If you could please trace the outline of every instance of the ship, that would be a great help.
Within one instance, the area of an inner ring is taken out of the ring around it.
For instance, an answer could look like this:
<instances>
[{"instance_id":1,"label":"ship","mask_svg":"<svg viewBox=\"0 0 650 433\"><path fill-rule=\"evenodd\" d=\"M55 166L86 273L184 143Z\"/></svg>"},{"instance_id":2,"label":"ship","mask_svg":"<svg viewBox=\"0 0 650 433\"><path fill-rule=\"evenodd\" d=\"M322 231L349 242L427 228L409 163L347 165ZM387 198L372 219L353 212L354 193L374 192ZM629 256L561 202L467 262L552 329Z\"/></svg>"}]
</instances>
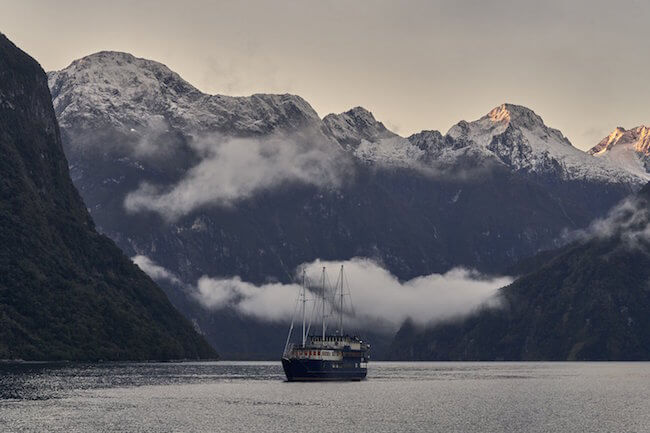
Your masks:
<instances>
[{"instance_id":1,"label":"ship","mask_svg":"<svg viewBox=\"0 0 650 433\"><path fill-rule=\"evenodd\" d=\"M303 381L360 381L366 379L371 346L356 336L345 334L343 328L345 285L345 279L343 265L340 272L332 299L328 303L326 269L323 267L318 300L313 304L312 319L315 312L320 308L321 329L318 335L310 335L312 318L307 322L306 311L308 282L304 270L297 306L301 306L302 320L302 332L300 341L295 343L291 342L294 325L295 312L292 320L282 358L282 365L288 382ZM338 313L338 327L334 333L327 333L327 319L332 311Z\"/></svg>"}]
</instances>

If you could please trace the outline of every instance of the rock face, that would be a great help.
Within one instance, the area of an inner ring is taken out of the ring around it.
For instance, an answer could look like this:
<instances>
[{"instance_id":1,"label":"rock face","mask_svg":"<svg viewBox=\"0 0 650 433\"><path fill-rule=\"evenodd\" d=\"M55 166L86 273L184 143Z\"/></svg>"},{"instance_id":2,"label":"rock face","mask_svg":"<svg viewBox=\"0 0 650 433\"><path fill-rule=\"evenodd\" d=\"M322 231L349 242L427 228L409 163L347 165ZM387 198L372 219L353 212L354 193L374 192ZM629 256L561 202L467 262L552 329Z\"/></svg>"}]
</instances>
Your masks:
<instances>
[{"instance_id":1,"label":"rock face","mask_svg":"<svg viewBox=\"0 0 650 433\"><path fill-rule=\"evenodd\" d=\"M203 309L191 295L191 286L202 276L238 276L255 284L270 280L291 281L297 265L317 259L338 260L359 256L375 258L403 280L464 265L486 272L498 272L544 248L555 247L563 230L583 227L643 183L642 178L572 147L559 131L546 127L539 116L524 107L505 104L475 122L460 122L445 135L429 130L404 138L390 131L368 111L360 107L321 119L301 97L290 95L256 95L241 98L203 94L161 64L122 53L101 52L76 61L67 68L48 74L71 175L100 231L112 238L128 256L144 255L174 273L183 285L162 284L175 305L196 322L212 344L226 357L275 357L285 338L283 325L267 325L225 309L214 312Z\"/></svg>"},{"instance_id":2,"label":"rock face","mask_svg":"<svg viewBox=\"0 0 650 433\"><path fill-rule=\"evenodd\" d=\"M499 298L502 307L483 311L465 320L448 323L425 329L419 329L407 322L398 333L389 354L393 359L450 360L650 360L650 289L648 283L650 276L650 184L635 197L621 204L584 234L580 240L551 254L545 253L540 266L501 290Z\"/></svg>"},{"instance_id":3,"label":"rock face","mask_svg":"<svg viewBox=\"0 0 650 433\"><path fill-rule=\"evenodd\" d=\"M643 125L626 131L622 126L617 128L589 151L590 154L600 159L608 162L640 177L650 180L650 127Z\"/></svg>"},{"instance_id":4,"label":"rock face","mask_svg":"<svg viewBox=\"0 0 650 433\"><path fill-rule=\"evenodd\" d=\"M120 251L111 240L95 231L94 224L70 178L45 73L35 61L0 34L0 359L53 360L126 360L212 358L217 356L206 342L174 308L161 290Z\"/></svg>"}]
</instances>

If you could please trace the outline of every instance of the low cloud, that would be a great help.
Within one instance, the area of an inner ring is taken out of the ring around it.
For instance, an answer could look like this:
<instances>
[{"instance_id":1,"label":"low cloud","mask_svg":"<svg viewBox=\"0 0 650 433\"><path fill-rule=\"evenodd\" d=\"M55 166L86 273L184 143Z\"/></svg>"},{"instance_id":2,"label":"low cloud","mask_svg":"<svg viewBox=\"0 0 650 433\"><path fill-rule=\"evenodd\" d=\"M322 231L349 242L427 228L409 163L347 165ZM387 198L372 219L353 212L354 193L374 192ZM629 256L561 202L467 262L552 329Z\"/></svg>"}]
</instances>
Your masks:
<instances>
[{"instance_id":1,"label":"low cloud","mask_svg":"<svg viewBox=\"0 0 650 433\"><path fill-rule=\"evenodd\" d=\"M136 130L131 130L132 135L136 137L131 146L132 155L138 158L152 158L167 157L173 154L178 143L170 140L166 137L170 130L170 126L162 116L152 116L147 121L147 126Z\"/></svg>"},{"instance_id":2,"label":"low cloud","mask_svg":"<svg viewBox=\"0 0 650 433\"><path fill-rule=\"evenodd\" d=\"M347 261L316 261L300 266L297 270L297 280L304 269L309 283L309 313L312 313L320 292L320 281L323 266L329 270L330 288L335 284L340 266L344 266L346 278L348 282L354 311L349 306L347 297L344 310L346 323L358 329L372 327L376 330L394 332L408 317L419 324L427 324L464 316L471 313L481 306L498 306L497 289L513 282L511 277L487 277L465 268L455 268L443 274L432 274L402 282L372 259L356 258ZM189 292L207 309L233 308L243 314L270 321L288 321L295 311L297 297L301 287L297 284L272 283L256 285L243 281L239 277L229 278L213 278L204 275L193 285L187 285ZM138 264L155 279L173 281L174 275L138 255ZM331 303L327 310L336 313ZM328 296L333 296L331 288Z\"/></svg>"},{"instance_id":3,"label":"low cloud","mask_svg":"<svg viewBox=\"0 0 650 433\"><path fill-rule=\"evenodd\" d=\"M401 281L376 262L365 258L356 258L346 261L323 262L318 260L304 266L311 281L317 281L323 266L336 273L342 264L351 287L351 295L358 320L363 322L369 320L382 323L394 331L405 319L410 318L420 324L442 321L472 313L479 307L488 304L495 306L499 304L495 295L499 288L512 283L512 277L487 277L469 269L455 268L443 274L433 274L419 277L406 281Z\"/></svg>"},{"instance_id":4,"label":"low cloud","mask_svg":"<svg viewBox=\"0 0 650 433\"><path fill-rule=\"evenodd\" d=\"M335 144L318 134L297 133L289 137L277 134L261 138L235 138L212 135L193 140L192 146L201 157L201 161L189 170L179 182L169 187L144 183L135 191L127 195L125 202L126 209L131 212L150 211L157 212L168 220L175 220L204 205L231 205L238 200L249 197L259 191L275 187L287 182L298 182L320 186L338 186L349 167L348 160Z\"/></svg>"},{"instance_id":5,"label":"low cloud","mask_svg":"<svg viewBox=\"0 0 650 433\"><path fill-rule=\"evenodd\" d=\"M599 239L618 238L621 242L621 246L625 248L641 250L647 250L650 245L650 219L649 206L647 200L641 197L632 197L623 201L609 211L607 217L595 220L587 229L575 231L566 236L567 241L588 241L595 238Z\"/></svg>"},{"instance_id":6,"label":"low cloud","mask_svg":"<svg viewBox=\"0 0 650 433\"><path fill-rule=\"evenodd\" d=\"M224 279L204 277L199 278L194 291L195 296L205 308L216 309L230 306L242 313L261 319L273 321L286 321L293 314L296 297L300 289L299 285L278 283L264 284L259 286L242 281L239 277Z\"/></svg>"},{"instance_id":7,"label":"low cloud","mask_svg":"<svg viewBox=\"0 0 650 433\"><path fill-rule=\"evenodd\" d=\"M174 274L163 267L158 265L146 256L142 255L135 255L131 260L143 271L153 279L157 281L166 281L170 282L174 284L182 284L179 278Z\"/></svg>"}]
</instances>

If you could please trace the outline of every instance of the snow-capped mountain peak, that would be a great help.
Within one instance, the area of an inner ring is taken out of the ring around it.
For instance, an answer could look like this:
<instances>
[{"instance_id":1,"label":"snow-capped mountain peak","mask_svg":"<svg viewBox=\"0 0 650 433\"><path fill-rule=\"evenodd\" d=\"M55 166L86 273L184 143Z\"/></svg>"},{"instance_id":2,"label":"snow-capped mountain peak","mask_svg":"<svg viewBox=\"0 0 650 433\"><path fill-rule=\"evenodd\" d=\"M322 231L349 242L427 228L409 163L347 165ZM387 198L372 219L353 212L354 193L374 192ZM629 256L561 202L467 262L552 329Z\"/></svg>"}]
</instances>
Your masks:
<instances>
[{"instance_id":1,"label":"snow-capped mountain peak","mask_svg":"<svg viewBox=\"0 0 650 433\"><path fill-rule=\"evenodd\" d=\"M533 111L526 107L508 103L504 103L490 111L486 116L493 122L503 122L508 123L513 122L520 126L533 127L537 125L543 125L543 120Z\"/></svg>"},{"instance_id":2,"label":"snow-capped mountain peak","mask_svg":"<svg viewBox=\"0 0 650 433\"><path fill-rule=\"evenodd\" d=\"M589 153L596 156L600 156L617 147L627 147L636 152L641 153L646 155L650 154L650 127L643 125L627 130L622 127L618 127L611 133L589 151Z\"/></svg>"},{"instance_id":3,"label":"snow-capped mountain peak","mask_svg":"<svg viewBox=\"0 0 650 433\"><path fill-rule=\"evenodd\" d=\"M621 127L617 128L589 151L589 153L600 160L607 161L629 172L650 180L650 127L641 124L641 126L627 130Z\"/></svg>"},{"instance_id":4,"label":"snow-capped mountain peak","mask_svg":"<svg viewBox=\"0 0 650 433\"><path fill-rule=\"evenodd\" d=\"M343 113L328 115L322 120L309 104L299 96L287 94L277 95L257 94L247 97L239 97L204 94L163 64L121 52L103 51L74 61L65 69L48 73L55 110L60 124L70 133L79 130L101 131L105 128L145 136L153 124L157 129L178 131L191 136L214 132L236 136L265 135L277 131L292 133L306 130L331 144L334 149L337 144L359 160L374 164L413 167L440 163L444 166L462 166L470 154L473 161L496 161L514 170L535 173L551 172L570 179L593 178L610 182L640 182L640 172L593 157L573 147L560 131L547 127L541 117L528 108L513 104L501 104L479 119L471 122L463 121L452 127L445 137L436 132L427 131L404 138L390 131L365 108L355 107ZM647 150L650 145L647 128L636 131L638 147Z\"/></svg>"},{"instance_id":5,"label":"snow-capped mountain peak","mask_svg":"<svg viewBox=\"0 0 650 433\"><path fill-rule=\"evenodd\" d=\"M346 149L351 150L359 146L363 140L374 142L386 138L393 138L398 136L387 129L382 122L377 121L371 112L364 108L359 106L339 114L330 114L324 117L323 121L330 131L332 136Z\"/></svg>"},{"instance_id":6,"label":"snow-capped mountain peak","mask_svg":"<svg viewBox=\"0 0 650 433\"><path fill-rule=\"evenodd\" d=\"M461 121L450 129L446 137L446 144L452 144L456 148L468 147L480 151L517 171L523 171L536 174L554 173L567 179L591 179L609 182L639 183L644 181L636 171L631 173L627 170L606 161L601 161L572 146L568 139L558 130L546 126L542 118L530 109L515 104L503 104L495 108L479 119L471 122Z\"/></svg>"},{"instance_id":7,"label":"snow-capped mountain peak","mask_svg":"<svg viewBox=\"0 0 650 433\"><path fill-rule=\"evenodd\" d=\"M145 126L163 120L173 127L195 131L225 131L238 134L252 134L267 133L277 128L297 129L309 124L320 123L320 118L310 105L301 97L287 94L277 95L258 94L247 97L238 97L204 94L163 64L121 52L102 51L74 61L65 69L48 73L49 83L57 116L63 126L91 127L95 128L112 127L128 130Z\"/></svg>"},{"instance_id":8,"label":"snow-capped mountain peak","mask_svg":"<svg viewBox=\"0 0 650 433\"><path fill-rule=\"evenodd\" d=\"M376 120L372 113L363 107L355 107L343 113L327 115L323 120L330 135L347 151L351 153L358 159L367 163L373 163L392 166L413 166L418 164L425 152L404 138L387 129L382 122Z\"/></svg>"},{"instance_id":9,"label":"snow-capped mountain peak","mask_svg":"<svg viewBox=\"0 0 650 433\"><path fill-rule=\"evenodd\" d=\"M557 130L547 127L540 116L533 111L526 107L514 104L504 103L488 112L486 115L475 121L470 122L462 121L457 124L450 129L447 135L454 139L466 140L470 140L480 145L488 146L492 140L493 137L504 133L509 128L516 128L520 130L525 130L537 136L544 141L551 138L558 142L570 146L568 140Z\"/></svg>"}]
</instances>

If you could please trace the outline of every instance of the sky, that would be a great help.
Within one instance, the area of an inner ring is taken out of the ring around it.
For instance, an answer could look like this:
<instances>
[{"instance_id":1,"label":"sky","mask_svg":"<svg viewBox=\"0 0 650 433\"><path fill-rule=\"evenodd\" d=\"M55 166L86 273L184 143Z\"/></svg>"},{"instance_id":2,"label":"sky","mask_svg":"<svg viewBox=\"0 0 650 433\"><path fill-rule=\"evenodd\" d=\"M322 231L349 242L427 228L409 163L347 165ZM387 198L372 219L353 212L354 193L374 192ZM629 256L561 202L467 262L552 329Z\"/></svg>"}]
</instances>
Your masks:
<instances>
[{"instance_id":1,"label":"sky","mask_svg":"<svg viewBox=\"0 0 650 433\"><path fill-rule=\"evenodd\" d=\"M204 92L237 95L257 93L295 93L306 99L321 116L360 105L368 109L390 129L404 136L427 128L445 132L459 120L475 120L503 102L525 105L541 115L547 125L561 130L577 148L588 149L619 125L628 128L650 123L650 24L650 0L534 0L439 0L419 1L355 0L237 1L173 0L106 1L88 0L2 0L0 30L49 70L64 68L73 60L101 50L115 50L162 62Z\"/></svg>"}]
</instances>

